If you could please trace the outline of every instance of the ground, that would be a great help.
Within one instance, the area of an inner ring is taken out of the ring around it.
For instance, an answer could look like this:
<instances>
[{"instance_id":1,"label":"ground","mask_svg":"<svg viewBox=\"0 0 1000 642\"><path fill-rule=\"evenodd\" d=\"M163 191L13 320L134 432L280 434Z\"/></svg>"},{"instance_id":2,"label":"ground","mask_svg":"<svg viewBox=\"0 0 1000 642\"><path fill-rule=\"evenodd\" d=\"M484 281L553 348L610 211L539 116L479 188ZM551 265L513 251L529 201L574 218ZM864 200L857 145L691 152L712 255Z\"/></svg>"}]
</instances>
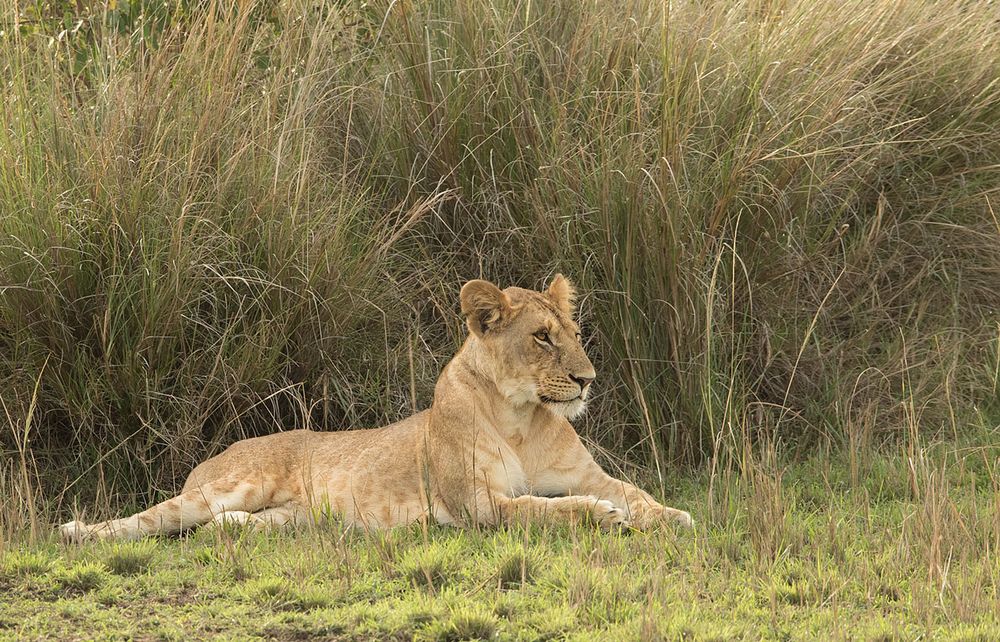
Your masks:
<instances>
[{"instance_id":1,"label":"ground","mask_svg":"<svg viewBox=\"0 0 1000 642\"><path fill-rule=\"evenodd\" d=\"M344 530L334 523L297 532L200 531L180 538L66 547L48 535L30 543L8 542L0 560L0 639L135 639L416 640L819 639L902 640L923 639L993 640L1000 637L998 544L1000 540L1000 464L994 430L969 443L913 448L904 444L862 458L818 452L791 466L748 462L742 472L705 469L677 474L666 482L670 503L690 510L699 522L694 532L670 527L647 533L600 533L588 526L470 531L435 526L368 533Z\"/></svg>"}]
</instances>

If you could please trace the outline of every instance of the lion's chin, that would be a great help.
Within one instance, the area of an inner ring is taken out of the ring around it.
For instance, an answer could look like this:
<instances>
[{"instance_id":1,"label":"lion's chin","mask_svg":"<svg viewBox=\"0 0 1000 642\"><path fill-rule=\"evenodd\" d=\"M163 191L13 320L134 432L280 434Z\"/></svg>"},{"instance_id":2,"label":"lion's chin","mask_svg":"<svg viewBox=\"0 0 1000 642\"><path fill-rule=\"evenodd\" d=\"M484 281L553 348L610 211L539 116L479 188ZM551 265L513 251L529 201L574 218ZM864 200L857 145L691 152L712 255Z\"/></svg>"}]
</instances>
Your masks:
<instances>
[{"instance_id":1,"label":"lion's chin","mask_svg":"<svg viewBox=\"0 0 1000 642\"><path fill-rule=\"evenodd\" d=\"M578 398L573 400L565 402L551 401L543 401L543 405L553 413L560 416L563 416L570 420L576 419L583 414L586 409L586 402L582 399Z\"/></svg>"}]
</instances>

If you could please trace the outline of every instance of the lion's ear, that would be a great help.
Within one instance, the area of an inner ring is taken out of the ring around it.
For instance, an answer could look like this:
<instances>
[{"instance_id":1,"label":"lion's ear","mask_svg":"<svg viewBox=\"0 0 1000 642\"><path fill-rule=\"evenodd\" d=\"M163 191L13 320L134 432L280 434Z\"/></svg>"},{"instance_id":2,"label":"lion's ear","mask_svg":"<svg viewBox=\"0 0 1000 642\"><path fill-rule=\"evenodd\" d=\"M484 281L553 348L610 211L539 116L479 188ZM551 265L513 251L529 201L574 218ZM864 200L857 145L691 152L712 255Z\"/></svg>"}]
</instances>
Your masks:
<instances>
[{"instance_id":1,"label":"lion's ear","mask_svg":"<svg viewBox=\"0 0 1000 642\"><path fill-rule=\"evenodd\" d=\"M575 310L576 290L572 283L563 274L556 274L548 288L547 293L557 305L561 311L569 315L573 314Z\"/></svg>"},{"instance_id":2,"label":"lion's ear","mask_svg":"<svg viewBox=\"0 0 1000 642\"><path fill-rule=\"evenodd\" d=\"M509 297L495 285L485 280L473 280L468 282L462 287L460 295L462 312L466 318L470 331L480 337L510 315L511 311L511 303Z\"/></svg>"}]
</instances>

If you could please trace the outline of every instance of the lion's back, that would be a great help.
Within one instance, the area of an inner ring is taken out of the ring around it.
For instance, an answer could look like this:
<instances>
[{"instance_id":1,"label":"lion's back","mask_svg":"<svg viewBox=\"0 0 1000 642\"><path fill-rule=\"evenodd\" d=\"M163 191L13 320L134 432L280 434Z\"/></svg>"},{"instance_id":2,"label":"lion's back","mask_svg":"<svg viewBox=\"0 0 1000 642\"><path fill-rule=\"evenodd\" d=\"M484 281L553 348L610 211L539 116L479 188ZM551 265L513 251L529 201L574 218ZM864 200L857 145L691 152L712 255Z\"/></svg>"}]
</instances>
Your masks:
<instances>
[{"instance_id":1,"label":"lion's back","mask_svg":"<svg viewBox=\"0 0 1000 642\"><path fill-rule=\"evenodd\" d=\"M412 455L416 445L416 436L426 424L427 415L425 411L383 428L325 432L303 429L287 431L237 441L221 453L201 463L190 473L183 488L184 492L211 482L223 479L248 479L261 478L282 487L291 483L298 484L306 477L326 477L329 473L338 472L353 476L374 468L385 474L398 467L410 468ZM305 468L310 472L303 476Z\"/></svg>"},{"instance_id":2,"label":"lion's back","mask_svg":"<svg viewBox=\"0 0 1000 642\"><path fill-rule=\"evenodd\" d=\"M245 478L249 475L263 475L269 477L283 477L287 475L310 446L317 433L309 430L300 429L240 440L230 445L226 450L196 466L188 476L182 492L186 492L210 482L235 476Z\"/></svg>"}]
</instances>

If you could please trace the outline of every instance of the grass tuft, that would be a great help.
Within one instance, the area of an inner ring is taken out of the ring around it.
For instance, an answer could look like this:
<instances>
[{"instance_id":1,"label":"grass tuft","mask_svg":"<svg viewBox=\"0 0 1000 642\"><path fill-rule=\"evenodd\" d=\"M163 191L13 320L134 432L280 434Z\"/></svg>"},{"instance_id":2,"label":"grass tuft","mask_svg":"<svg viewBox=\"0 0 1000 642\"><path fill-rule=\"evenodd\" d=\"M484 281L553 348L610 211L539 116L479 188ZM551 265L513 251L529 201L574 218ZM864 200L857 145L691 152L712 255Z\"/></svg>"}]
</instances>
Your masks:
<instances>
[{"instance_id":1,"label":"grass tuft","mask_svg":"<svg viewBox=\"0 0 1000 642\"><path fill-rule=\"evenodd\" d=\"M153 563L156 555L157 549L154 543L146 541L126 542L114 545L105 559L105 564L112 573L121 576L130 576L144 573Z\"/></svg>"},{"instance_id":2,"label":"grass tuft","mask_svg":"<svg viewBox=\"0 0 1000 642\"><path fill-rule=\"evenodd\" d=\"M444 621L434 623L422 632L421 638L438 642L457 642L473 640L490 640L495 639L497 631L496 620L492 615L474 610L463 610L453 613Z\"/></svg>"},{"instance_id":3,"label":"grass tuft","mask_svg":"<svg viewBox=\"0 0 1000 642\"><path fill-rule=\"evenodd\" d=\"M514 546L509 550L502 553L498 560L497 575L497 581L500 587L508 589L520 588L535 581L538 571L540 560L537 552L520 546Z\"/></svg>"},{"instance_id":4,"label":"grass tuft","mask_svg":"<svg viewBox=\"0 0 1000 642\"><path fill-rule=\"evenodd\" d=\"M244 588L244 593L257 603L275 610L286 611L300 611L305 612L329 606L332 601L328 593L320 589L309 586L294 586L285 579L273 578L262 578L247 582Z\"/></svg>"},{"instance_id":5,"label":"grass tuft","mask_svg":"<svg viewBox=\"0 0 1000 642\"><path fill-rule=\"evenodd\" d=\"M96 563L86 562L60 572L56 577L57 584L68 594L73 595L93 591L103 586L107 578L104 567Z\"/></svg>"},{"instance_id":6,"label":"grass tuft","mask_svg":"<svg viewBox=\"0 0 1000 642\"><path fill-rule=\"evenodd\" d=\"M410 551L399 563L399 573L414 586L423 588L431 592L437 592L457 578L460 568L458 560L458 552L452 547L432 543L427 547Z\"/></svg>"},{"instance_id":7,"label":"grass tuft","mask_svg":"<svg viewBox=\"0 0 1000 642\"><path fill-rule=\"evenodd\" d=\"M7 552L0 560L0 573L9 578L26 578L45 575L52 567L52 558L48 555L40 552L24 550Z\"/></svg>"}]
</instances>

